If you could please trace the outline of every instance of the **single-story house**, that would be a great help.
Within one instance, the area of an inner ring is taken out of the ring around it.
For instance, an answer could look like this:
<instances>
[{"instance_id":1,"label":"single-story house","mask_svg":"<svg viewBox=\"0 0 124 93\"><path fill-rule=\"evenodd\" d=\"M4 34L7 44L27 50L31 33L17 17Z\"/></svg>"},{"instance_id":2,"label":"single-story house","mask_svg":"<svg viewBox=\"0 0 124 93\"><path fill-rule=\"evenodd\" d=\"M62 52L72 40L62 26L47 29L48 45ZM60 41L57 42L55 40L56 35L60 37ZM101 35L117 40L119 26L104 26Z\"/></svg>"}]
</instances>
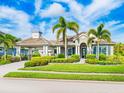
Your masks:
<instances>
[{"instance_id":1,"label":"single-story house","mask_svg":"<svg viewBox=\"0 0 124 93\"><path fill-rule=\"evenodd\" d=\"M27 39L17 42L16 47L17 52L15 53L18 55L20 55L21 51L20 53L21 47L24 47L28 49L29 51L28 50L28 55L32 56L32 51L36 49L38 50L41 56L49 55L53 55L64 54L64 45L62 40L60 39L58 43L56 40L49 40L45 38L42 36L42 32L38 31L34 31L32 32L32 36L31 38L27 38ZM88 37L87 32L82 32L77 35L72 36L68 36L68 55L76 54L81 56L79 57L81 58L85 58L86 56L86 54L96 54L96 52L97 46L95 42L93 42L91 47L90 48L87 44ZM104 41L101 41L99 49L100 53L104 54L108 56L109 55L113 55L114 51L114 45L115 43L113 42L109 43L103 40Z\"/></svg>"}]
</instances>

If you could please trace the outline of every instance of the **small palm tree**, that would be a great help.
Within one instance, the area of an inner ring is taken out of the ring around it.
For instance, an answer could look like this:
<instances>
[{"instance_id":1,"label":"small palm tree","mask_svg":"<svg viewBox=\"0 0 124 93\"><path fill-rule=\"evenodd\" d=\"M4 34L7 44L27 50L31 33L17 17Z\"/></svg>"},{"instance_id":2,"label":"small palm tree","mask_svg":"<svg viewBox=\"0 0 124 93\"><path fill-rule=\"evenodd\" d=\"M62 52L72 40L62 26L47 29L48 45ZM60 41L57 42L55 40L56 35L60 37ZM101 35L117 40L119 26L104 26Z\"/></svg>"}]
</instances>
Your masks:
<instances>
[{"instance_id":1,"label":"small palm tree","mask_svg":"<svg viewBox=\"0 0 124 93\"><path fill-rule=\"evenodd\" d=\"M14 55L14 46L17 44L15 43L21 40L21 39L14 36L10 34L6 34L6 36L11 40L12 46L11 44L12 51L13 57Z\"/></svg>"},{"instance_id":2,"label":"small palm tree","mask_svg":"<svg viewBox=\"0 0 124 93\"><path fill-rule=\"evenodd\" d=\"M13 45L13 43L9 34L0 34L0 44L3 45L4 49L4 57L5 61L7 57L7 52L8 48L12 47Z\"/></svg>"},{"instance_id":3,"label":"small palm tree","mask_svg":"<svg viewBox=\"0 0 124 93\"><path fill-rule=\"evenodd\" d=\"M57 40L57 42L62 34L63 41L65 48L65 55L66 59L68 55L67 54L67 29L69 29L77 34L78 34L79 26L76 22L66 22L66 21L62 16L61 18L60 16L59 21L56 25L53 26L53 33L54 33L56 29L57 31L56 36Z\"/></svg>"},{"instance_id":4,"label":"small palm tree","mask_svg":"<svg viewBox=\"0 0 124 93\"><path fill-rule=\"evenodd\" d=\"M99 45L102 39L103 40L104 40L108 42L111 42L111 34L108 30L104 29L102 28L104 28L104 24L100 24L95 31L95 29L90 29L88 33L88 37L89 37L87 44L88 42L88 45L91 45L93 41L95 41L97 45L97 56L96 56L98 60L99 58Z\"/></svg>"}]
</instances>

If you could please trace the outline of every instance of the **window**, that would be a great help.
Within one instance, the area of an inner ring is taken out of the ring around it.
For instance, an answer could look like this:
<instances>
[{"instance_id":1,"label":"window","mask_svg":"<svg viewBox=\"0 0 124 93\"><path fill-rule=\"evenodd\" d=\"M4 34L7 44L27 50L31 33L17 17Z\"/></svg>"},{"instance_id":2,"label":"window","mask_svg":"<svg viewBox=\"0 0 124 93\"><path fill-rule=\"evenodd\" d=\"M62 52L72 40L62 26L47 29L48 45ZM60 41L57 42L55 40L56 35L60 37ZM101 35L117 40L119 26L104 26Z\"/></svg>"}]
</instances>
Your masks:
<instances>
[{"instance_id":1,"label":"window","mask_svg":"<svg viewBox=\"0 0 124 93\"><path fill-rule=\"evenodd\" d=\"M54 54L57 54L57 49L54 49Z\"/></svg>"}]
</instances>

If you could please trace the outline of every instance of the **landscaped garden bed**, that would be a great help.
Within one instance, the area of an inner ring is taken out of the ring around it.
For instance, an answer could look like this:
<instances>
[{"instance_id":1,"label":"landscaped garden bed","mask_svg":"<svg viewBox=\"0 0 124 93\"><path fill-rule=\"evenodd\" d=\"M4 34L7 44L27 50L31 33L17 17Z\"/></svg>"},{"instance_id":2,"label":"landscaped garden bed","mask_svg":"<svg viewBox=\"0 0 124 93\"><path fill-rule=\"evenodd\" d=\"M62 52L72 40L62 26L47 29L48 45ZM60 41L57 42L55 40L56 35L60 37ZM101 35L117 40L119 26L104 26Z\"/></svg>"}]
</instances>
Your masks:
<instances>
[{"instance_id":1,"label":"landscaped garden bed","mask_svg":"<svg viewBox=\"0 0 124 93\"><path fill-rule=\"evenodd\" d=\"M24 55L21 55L21 57L19 56L6 55L6 59L5 56L1 56L0 59L0 65L8 64L16 62L23 61L28 59L28 57Z\"/></svg>"},{"instance_id":2,"label":"landscaped garden bed","mask_svg":"<svg viewBox=\"0 0 124 93\"><path fill-rule=\"evenodd\" d=\"M26 62L24 66L26 67L30 67L41 66L48 65L48 63L70 63L79 62L80 60L80 59L78 55L72 55L71 57L67 58L65 58L59 55L60 56L48 56L36 57L32 57L32 59L30 61Z\"/></svg>"},{"instance_id":3,"label":"landscaped garden bed","mask_svg":"<svg viewBox=\"0 0 124 93\"><path fill-rule=\"evenodd\" d=\"M22 78L30 78L45 79L58 79L73 80L90 80L105 81L124 81L124 76L118 75L86 75L72 74L53 74L43 73L29 72L11 72L7 74L3 77L7 77Z\"/></svg>"},{"instance_id":4,"label":"landscaped garden bed","mask_svg":"<svg viewBox=\"0 0 124 93\"><path fill-rule=\"evenodd\" d=\"M97 59L95 54L89 54L91 55L87 55L86 58L86 63L90 64L94 64L105 65L114 65L123 64L124 62L124 56L119 55L107 56L104 54L100 54L99 59Z\"/></svg>"},{"instance_id":5,"label":"landscaped garden bed","mask_svg":"<svg viewBox=\"0 0 124 93\"><path fill-rule=\"evenodd\" d=\"M10 63L19 62L21 60L19 56L16 56L6 55L6 59L5 60L5 56L2 56L0 59L0 65L9 64Z\"/></svg>"}]
</instances>

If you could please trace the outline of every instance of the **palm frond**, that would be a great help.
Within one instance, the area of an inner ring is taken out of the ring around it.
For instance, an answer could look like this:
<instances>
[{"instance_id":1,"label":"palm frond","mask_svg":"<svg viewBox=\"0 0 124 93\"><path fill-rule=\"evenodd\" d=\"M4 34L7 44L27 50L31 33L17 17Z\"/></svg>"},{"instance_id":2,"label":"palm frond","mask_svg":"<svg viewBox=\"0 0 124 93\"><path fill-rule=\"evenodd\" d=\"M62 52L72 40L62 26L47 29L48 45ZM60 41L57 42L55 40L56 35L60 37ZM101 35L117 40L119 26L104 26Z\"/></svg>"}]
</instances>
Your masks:
<instances>
[{"instance_id":1,"label":"palm frond","mask_svg":"<svg viewBox=\"0 0 124 93\"><path fill-rule=\"evenodd\" d=\"M76 33L78 33L79 29L79 25L75 22L68 22L67 24L67 28L68 28Z\"/></svg>"},{"instance_id":2,"label":"palm frond","mask_svg":"<svg viewBox=\"0 0 124 93\"><path fill-rule=\"evenodd\" d=\"M105 34L109 34L107 35L111 36L111 34L108 30L104 29L101 34L101 35Z\"/></svg>"},{"instance_id":3,"label":"palm frond","mask_svg":"<svg viewBox=\"0 0 124 93\"><path fill-rule=\"evenodd\" d=\"M63 27L67 26L66 25L66 22L64 18L64 17L61 16L59 19L59 24Z\"/></svg>"},{"instance_id":4,"label":"palm frond","mask_svg":"<svg viewBox=\"0 0 124 93\"><path fill-rule=\"evenodd\" d=\"M101 36L101 39L108 41L106 42L111 42L111 39L109 35L107 34L105 34Z\"/></svg>"},{"instance_id":5,"label":"palm frond","mask_svg":"<svg viewBox=\"0 0 124 93\"><path fill-rule=\"evenodd\" d=\"M59 39L61 34L62 34L64 30L65 29L61 28L57 31L56 36L58 42Z\"/></svg>"},{"instance_id":6,"label":"palm frond","mask_svg":"<svg viewBox=\"0 0 124 93\"><path fill-rule=\"evenodd\" d=\"M62 26L59 24L55 24L57 25L54 25L52 29L53 33L54 33L56 29L60 28Z\"/></svg>"},{"instance_id":7,"label":"palm frond","mask_svg":"<svg viewBox=\"0 0 124 93\"><path fill-rule=\"evenodd\" d=\"M97 36L97 31L94 29L90 29L88 32L88 36L94 35L92 36Z\"/></svg>"},{"instance_id":8,"label":"palm frond","mask_svg":"<svg viewBox=\"0 0 124 93\"><path fill-rule=\"evenodd\" d=\"M101 35L102 31L104 27L104 24L100 24L97 28L98 35Z\"/></svg>"}]
</instances>

